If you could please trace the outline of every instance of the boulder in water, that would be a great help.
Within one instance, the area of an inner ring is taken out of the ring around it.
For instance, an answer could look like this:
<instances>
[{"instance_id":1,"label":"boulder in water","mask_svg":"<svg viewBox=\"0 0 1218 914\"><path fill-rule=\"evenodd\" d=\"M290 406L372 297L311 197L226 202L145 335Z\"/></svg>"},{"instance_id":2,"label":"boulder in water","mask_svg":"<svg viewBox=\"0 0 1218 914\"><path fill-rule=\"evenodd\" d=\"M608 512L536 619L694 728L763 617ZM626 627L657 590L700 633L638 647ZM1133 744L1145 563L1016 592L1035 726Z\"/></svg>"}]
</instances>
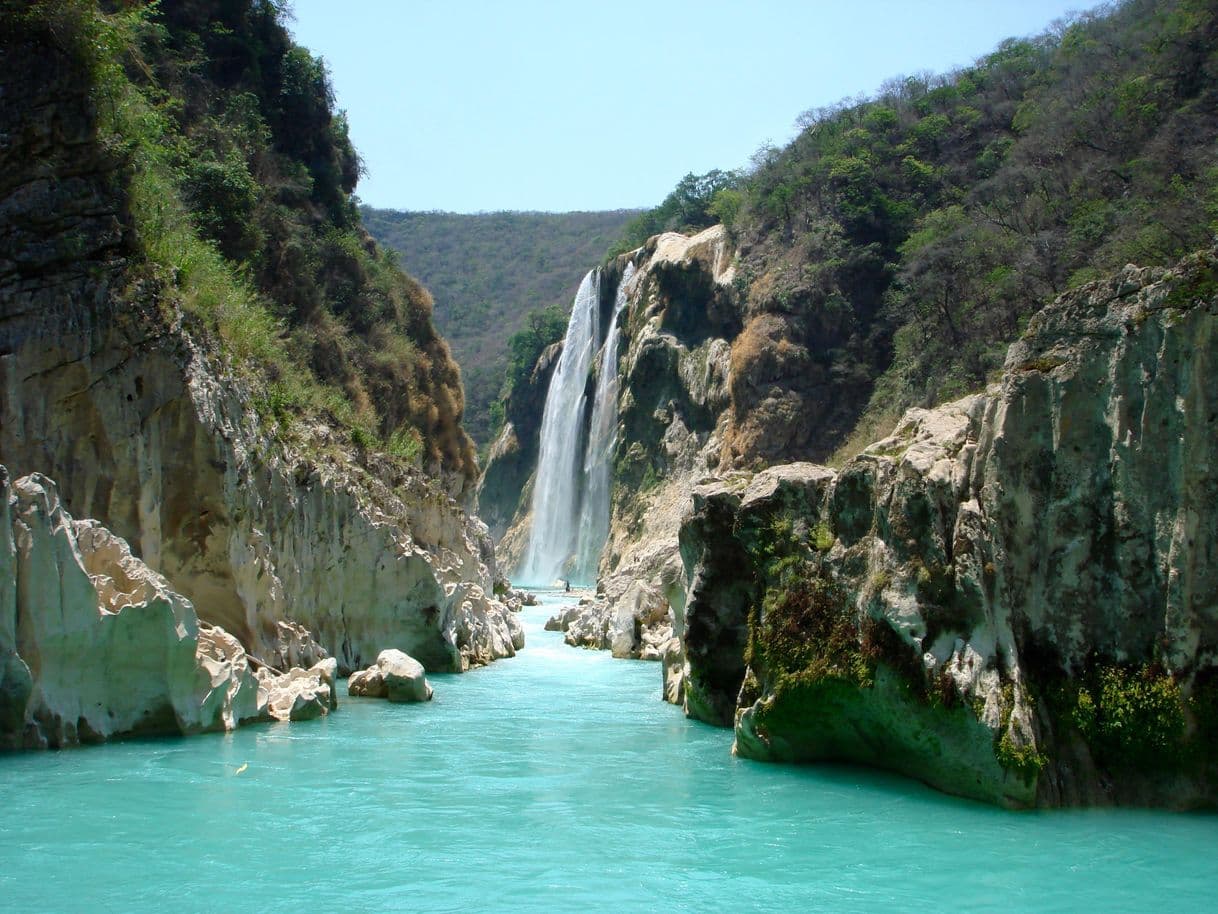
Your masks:
<instances>
[{"instance_id":1,"label":"boulder in water","mask_svg":"<svg viewBox=\"0 0 1218 914\"><path fill-rule=\"evenodd\" d=\"M352 674L348 682L348 693L353 696L385 698L392 702L421 702L431 700L434 692L426 680L424 667L415 659L397 649L387 649L380 652L375 665Z\"/></svg>"},{"instance_id":2,"label":"boulder in water","mask_svg":"<svg viewBox=\"0 0 1218 914\"><path fill-rule=\"evenodd\" d=\"M377 662L383 676L388 700L392 702L416 702L432 700L433 690L426 680L424 667L416 660L395 648L380 652Z\"/></svg>"},{"instance_id":3,"label":"boulder in water","mask_svg":"<svg viewBox=\"0 0 1218 914\"><path fill-rule=\"evenodd\" d=\"M378 667L374 665L366 669L352 673L348 680L348 694L352 696L375 698L386 698L386 689L383 675Z\"/></svg>"},{"instance_id":4,"label":"boulder in water","mask_svg":"<svg viewBox=\"0 0 1218 914\"><path fill-rule=\"evenodd\" d=\"M329 658L306 670L296 666L282 675L264 667L259 669L257 675L259 682L259 704L265 706L265 712L272 718L283 721L294 721L314 719L325 715L337 707L336 692L334 681L337 663L333 658Z\"/></svg>"}]
</instances>

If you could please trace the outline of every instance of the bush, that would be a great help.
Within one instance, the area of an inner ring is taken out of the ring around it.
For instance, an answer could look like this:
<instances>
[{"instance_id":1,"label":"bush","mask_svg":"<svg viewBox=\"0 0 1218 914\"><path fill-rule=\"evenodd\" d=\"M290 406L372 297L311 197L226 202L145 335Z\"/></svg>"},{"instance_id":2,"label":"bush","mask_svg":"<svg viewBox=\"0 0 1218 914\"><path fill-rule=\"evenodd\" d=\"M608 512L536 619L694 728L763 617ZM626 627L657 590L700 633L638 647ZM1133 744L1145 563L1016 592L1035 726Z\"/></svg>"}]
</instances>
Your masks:
<instances>
[{"instance_id":1,"label":"bush","mask_svg":"<svg viewBox=\"0 0 1218 914\"><path fill-rule=\"evenodd\" d=\"M1172 677L1152 666L1130 669L1114 666L1103 666L1092 679L1092 685L1079 688L1073 720L1103 762L1110 765L1165 766L1177 763L1185 732L1184 701L1179 687Z\"/></svg>"}]
</instances>

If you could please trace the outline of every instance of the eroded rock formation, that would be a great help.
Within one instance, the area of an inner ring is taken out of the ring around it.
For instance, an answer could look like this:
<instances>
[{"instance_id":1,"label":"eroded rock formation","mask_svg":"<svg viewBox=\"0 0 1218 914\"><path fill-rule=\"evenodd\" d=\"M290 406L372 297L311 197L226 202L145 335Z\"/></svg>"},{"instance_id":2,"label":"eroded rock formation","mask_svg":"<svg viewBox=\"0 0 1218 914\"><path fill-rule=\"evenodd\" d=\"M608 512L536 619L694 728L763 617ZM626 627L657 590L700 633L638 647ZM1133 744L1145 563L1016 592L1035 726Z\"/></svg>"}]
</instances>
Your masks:
<instances>
[{"instance_id":1,"label":"eroded rock formation","mask_svg":"<svg viewBox=\"0 0 1218 914\"><path fill-rule=\"evenodd\" d=\"M1187 806L1215 801L1215 650L1218 643L1218 547L1213 508L1218 490L1218 374L1218 257L1210 251L1168 272L1133 269L1065 297L1039 314L1009 354L1002 385L942 408L910 411L890 437L871 446L836 473L810 464L775 467L747 480L717 482L699 490L681 538L690 583L684 630L684 700L689 714L736 727L736 751L751 757L784 761L852 760L894 769L951 792L1009 805L1121 802Z\"/></svg>"},{"instance_id":2,"label":"eroded rock formation","mask_svg":"<svg viewBox=\"0 0 1218 914\"><path fill-rule=\"evenodd\" d=\"M59 747L142 733L188 733L231 729L243 722L268 717L246 655L238 642L221 629L200 624L191 603L131 553L127 543L93 520L74 520L62 505L55 483L37 474L10 482L7 470L0 466L0 747Z\"/></svg>"},{"instance_id":3,"label":"eroded rock formation","mask_svg":"<svg viewBox=\"0 0 1218 914\"><path fill-rule=\"evenodd\" d=\"M513 653L507 610L493 597L494 551L485 527L468 516L457 499L465 477L442 479L380 463L324 424L295 429L289 440L279 440L267 403L268 391L222 354L214 339L180 307L179 291L145 261L129 207L130 163L111 145L100 142L88 75L59 50L28 47L11 35L21 54L47 57L45 78L33 81L4 70L6 99L0 118L0 305L0 455L15 476L41 471L51 477L74 512L100 520L197 607L202 619L230 631L250 653L278 667L334 656L341 674L366 664L387 646L405 649L433 670L461 670Z\"/></svg>"}]
</instances>

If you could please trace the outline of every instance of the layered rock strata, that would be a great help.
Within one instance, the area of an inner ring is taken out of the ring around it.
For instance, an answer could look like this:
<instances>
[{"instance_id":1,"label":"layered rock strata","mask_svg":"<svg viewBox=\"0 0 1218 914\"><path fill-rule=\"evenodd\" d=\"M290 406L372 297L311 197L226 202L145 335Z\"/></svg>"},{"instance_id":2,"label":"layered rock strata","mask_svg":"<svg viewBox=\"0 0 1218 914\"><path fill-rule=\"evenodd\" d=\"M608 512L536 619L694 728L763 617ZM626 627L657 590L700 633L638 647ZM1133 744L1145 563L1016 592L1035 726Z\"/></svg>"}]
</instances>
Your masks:
<instances>
[{"instance_id":1,"label":"layered rock strata","mask_svg":"<svg viewBox=\"0 0 1218 914\"><path fill-rule=\"evenodd\" d=\"M755 758L786 761L851 760L898 770L951 792L1012 806L1107 803L1212 804L1218 795L1213 749L1218 730L1218 534L1213 507L1218 503L1218 255L1209 251L1167 272L1134 269L1066 296L1039 314L1009 353L1001 386L940 408L909 411L893 433L835 472L811 464L789 465L699 488L680 537L689 591L683 629L684 658L671 666L688 714L736 728L736 752Z\"/></svg>"},{"instance_id":2,"label":"layered rock strata","mask_svg":"<svg viewBox=\"0 0 1218 914\"><path fill-rule=\"evenodd\" d=\"M0 124L0 395L0 454L15 476L40 471L54 478L72 510L97 519L129 543L133 552L195 604L204 620L230 631L251 654L274 666L311 665L329 653L342 674L365 665L387 646L406 650L431 669L458 671L512 654L514 641L507 610L492 596L495 552L486 530L452 496L464 484L378 462L327 426L297 427L284 439L270 416L269 391L225 359L209 336L182 311L177 295L144 260L128 206L129 166L119 151L99 142L89 82L57 57L41 80L8 79Z\"/></svg>"}]
</instances>

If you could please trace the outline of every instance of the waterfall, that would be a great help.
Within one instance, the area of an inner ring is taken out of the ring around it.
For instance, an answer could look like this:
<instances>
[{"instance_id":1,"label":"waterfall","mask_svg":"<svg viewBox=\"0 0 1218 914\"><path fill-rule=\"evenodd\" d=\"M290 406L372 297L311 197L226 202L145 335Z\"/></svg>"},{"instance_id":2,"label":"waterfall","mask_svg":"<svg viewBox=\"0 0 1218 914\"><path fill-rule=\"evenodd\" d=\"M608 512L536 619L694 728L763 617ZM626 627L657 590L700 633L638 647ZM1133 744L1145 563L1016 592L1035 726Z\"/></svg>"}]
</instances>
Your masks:
<instances>
[{"instance_id":1,"label":"waterfall","mask_svg":"<svg viewBox=\"0 0 1218 914\"><path fill-rule=\"evenodd\" d=\"M587 406L585 391L588 375L598 343L599 315L599 270L592 270L585 276L576 295L562 350L548 388L540 436L540 447L532 500L532 522L529 543L520 572L523 581L534 584L549 584L562 574L576 547L582 461L578 460Z\"/></svg>"},{"instance_id":2,"label":"waterfall","mask_svg":"<svg viewBox=\"0 0 1218 914\"><path fill-rule=\"evenodd\" d=\"M595 581L601 553L609 534L611 463L617 436L618 390L618 318L626 303L626 286L634 275L635 267L631 262L626 267L617 290L609 326L600 356L597 382L583 468L584 488L580 514L574 577L582 581Z\"/></svg>"}]
</instances>

